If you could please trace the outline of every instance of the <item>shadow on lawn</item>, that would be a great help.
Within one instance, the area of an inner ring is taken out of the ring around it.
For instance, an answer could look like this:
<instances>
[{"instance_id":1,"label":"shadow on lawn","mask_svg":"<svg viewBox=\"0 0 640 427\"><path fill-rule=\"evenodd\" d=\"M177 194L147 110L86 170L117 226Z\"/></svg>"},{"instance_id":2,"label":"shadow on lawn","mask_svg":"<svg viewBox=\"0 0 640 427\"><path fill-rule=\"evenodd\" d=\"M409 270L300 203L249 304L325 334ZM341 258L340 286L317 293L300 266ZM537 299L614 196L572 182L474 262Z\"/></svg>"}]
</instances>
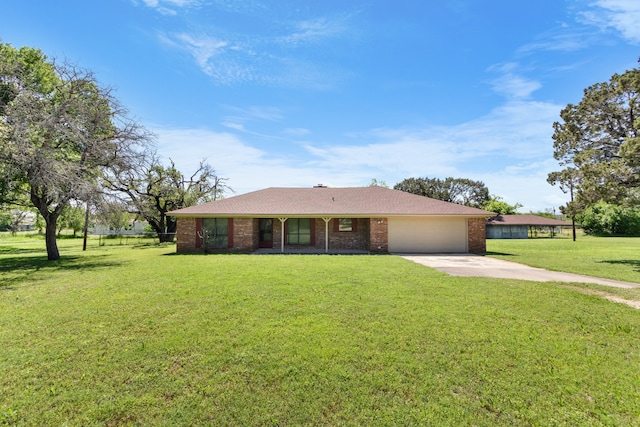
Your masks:
<instances>
[{"instance_id":1,"label":"shadow on lawn","mask_svg":"<svg viewBox=\"0 0 640 427\"><path fill-rule=\"evenodd\" d=\"M35 253L40 253L44 251L40 248L23 248L12 246L6 246L2 245L4 246L0 246L0 255L20 254Z\"/></svg>"},{"instance_id":2,"label":"shadow on lawn","mask_svg":"<svg viewBox=\"0 0 640 427\"><path fill-rule=\"evenodd\" d=\"M0 273L4 276L0 281L0 290L12 289L16 285L20 283L32 283L36 281L42 280L42 276L33 274L42 272L73 271L77 271L87 269L106 268L118 266L122 264L121 262L106 261L97 256L93 257L64 256L60 259L55 261L48 261L46 257L34 256L15 256L0 259Z\"/></svg>"},{"instance_id":3,"label":"shadow on lawn","mask_svg":"<svg viewBox=\"0 0 640 427\"><path fill-rule=\"evenodd\" d=\"M488 251L484 253L484 255L489 256L515 256L514 254L508 253L498 252L492 251Z\"/></svg>"},{"instance_id":4,"label":"shadow on lawn","mask_svg":"<svg viewBox=\"0 0 640 427\"><path fill-rule=\"evenodd\" d=\"M635 272L640 272L640 260L604 260L602 261L598 261L599 263L603 263L623 265L631 266Z\"/></svg>"}]
</instances>

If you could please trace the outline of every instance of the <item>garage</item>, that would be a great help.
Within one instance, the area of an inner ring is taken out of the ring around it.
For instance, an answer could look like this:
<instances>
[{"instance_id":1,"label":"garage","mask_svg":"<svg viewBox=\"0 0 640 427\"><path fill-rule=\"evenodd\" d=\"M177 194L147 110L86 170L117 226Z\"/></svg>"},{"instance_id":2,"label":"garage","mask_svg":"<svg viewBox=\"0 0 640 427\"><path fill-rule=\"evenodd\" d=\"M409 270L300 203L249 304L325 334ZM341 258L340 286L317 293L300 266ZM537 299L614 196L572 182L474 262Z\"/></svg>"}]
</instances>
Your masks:
<instances>
[{"instance_id":1,"label":"garage","mask_svg":"<svg viewBox=\"0 0 640 427\"><path fill-rule=\"evenodd\" d=\"M388 236L389 252L404 253L463 253L468 251L467 244L467 218L447 217L390 217L388 221Z\"/></svg>"}]
</instances>

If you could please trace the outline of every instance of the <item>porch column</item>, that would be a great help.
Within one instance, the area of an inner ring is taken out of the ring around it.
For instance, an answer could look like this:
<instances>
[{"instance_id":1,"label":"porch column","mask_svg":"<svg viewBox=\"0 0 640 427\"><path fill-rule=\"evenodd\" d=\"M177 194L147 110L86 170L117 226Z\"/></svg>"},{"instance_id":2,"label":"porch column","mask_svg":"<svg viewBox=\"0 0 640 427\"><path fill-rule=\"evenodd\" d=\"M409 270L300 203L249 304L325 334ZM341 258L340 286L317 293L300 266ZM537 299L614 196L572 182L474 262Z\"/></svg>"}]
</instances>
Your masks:
<instances>
[{"instance_id":1,"label":"porch column","mask_svg":"<svg viewBox=\"0 0 640 427\"><path fill-rule=\"evenodd\" d=\"M281 224L281 253L284 253L285 241L285 223L288 218L277 218L280 220Z\"/></svg>"},{"instance_id":2,"label":"porch column","mask_svg":"<svg viewBox=\"0 0 640 427\"><path fill-rule=\"evenodd\" d=\"M332 218L322 218L325 222L325 253L328 253L329 243L329 227L328 225L331 219Z\"/></svg>"}]
</instances>

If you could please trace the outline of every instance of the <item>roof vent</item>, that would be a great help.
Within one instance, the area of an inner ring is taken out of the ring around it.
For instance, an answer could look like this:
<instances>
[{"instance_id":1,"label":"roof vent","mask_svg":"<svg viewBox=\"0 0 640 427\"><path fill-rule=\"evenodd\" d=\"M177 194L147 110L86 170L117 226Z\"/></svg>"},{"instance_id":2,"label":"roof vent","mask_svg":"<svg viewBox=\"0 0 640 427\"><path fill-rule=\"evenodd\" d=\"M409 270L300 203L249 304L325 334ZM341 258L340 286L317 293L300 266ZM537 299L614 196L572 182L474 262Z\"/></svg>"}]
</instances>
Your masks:
<instances>
[{"instance_id":1,"label":"roof vent","mask_svg":"<svg viewBox=\"0 0 640 427\"><path fill-rule=\"evenodd\" d=\"M322 184L317 184L319 185L316 185L312 188L326 188L328 187Z\"/></svg>"}]
</instances>

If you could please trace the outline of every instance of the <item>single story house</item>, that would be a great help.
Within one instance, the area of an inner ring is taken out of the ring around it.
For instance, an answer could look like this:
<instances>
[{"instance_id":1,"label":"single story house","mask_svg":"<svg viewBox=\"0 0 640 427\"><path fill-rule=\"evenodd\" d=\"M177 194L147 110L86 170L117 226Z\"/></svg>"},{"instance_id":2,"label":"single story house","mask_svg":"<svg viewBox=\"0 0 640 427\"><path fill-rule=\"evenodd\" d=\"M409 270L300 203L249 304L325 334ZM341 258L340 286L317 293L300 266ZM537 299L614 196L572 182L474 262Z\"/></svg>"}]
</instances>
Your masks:
<instances>
[{"instance_id":1,"label":"single story house","mask_svg":"<svg viewBox=\"0 0 640 427\"><path fill-rule=\"evenodd\" d=\"M573 223L545 217L536 215L529 214L525 215L499 215L489 218L486 225L487 239L526 239L533 236L534 231L541 229L549 230L552 235L558 232L557 227L571 227Z\"/></svg>"},{"instance_id":2,"label":"single story house","mask_svg":"<svg viewBox=\"0 0 640 427\"><path fill-rule=\"evenodd\" d=\"M258 251L278 253L295 252L329 253L352 252L386 253L390 252L407 253L467 252L482 253L486 251L486 218L493 214L486 211L378 186L343 188L331 188L321 185L311 188L269 188L169 212L169 216L177 217L177 252L253 252Z\"/></svg>"}]
</instances>

